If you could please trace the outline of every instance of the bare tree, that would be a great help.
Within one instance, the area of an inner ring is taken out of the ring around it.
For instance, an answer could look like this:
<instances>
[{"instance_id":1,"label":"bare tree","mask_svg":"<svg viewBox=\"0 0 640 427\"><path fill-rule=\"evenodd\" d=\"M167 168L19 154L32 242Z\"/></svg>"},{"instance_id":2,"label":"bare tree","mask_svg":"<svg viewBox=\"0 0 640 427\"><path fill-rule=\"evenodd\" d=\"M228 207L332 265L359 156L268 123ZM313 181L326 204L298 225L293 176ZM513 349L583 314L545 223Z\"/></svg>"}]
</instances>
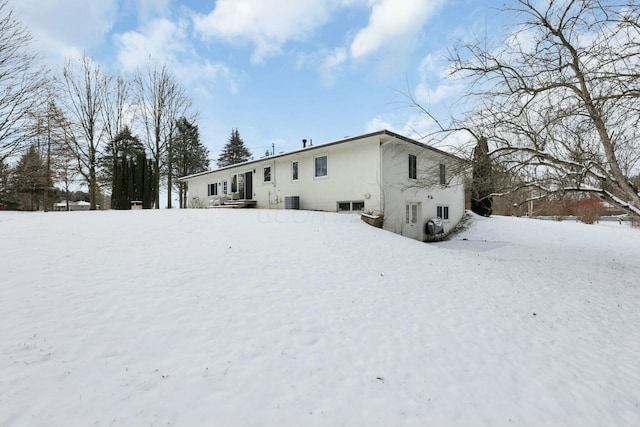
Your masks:
<instances>
[{"instance_id":1,"label":"bare tree","mask_svg":"<svg viewBox=\"0 0 640 427\"><path fill-rule=\"evenodd\" d=\"M38 56L31 51L32 43L31 35L14 16L6 0L0 2L0 161L6 160L28 146L33 136L33 128L30 124L32 113L46 98L47 79L44 68L40 65Z\"/></svg>"},{"instance_id":2,"label":"bare tree","mask_svg":"<svg viewBox=\"0 0 640 427\"><path fill-rule=\"evenodd\" d=\"M145 70L139 70L134 78L135 96L139 114L139 118L144 129L144 142L151 155L155 166L157 194L155 196L155 207L159 209L159 200L160 176L163 171L167 171L168 187L168 208L171 208L172 178L171 168L165 168L165 163L170 163L171 156L167 154L171 151L170 140L178 119L187 115L191 105L191 100L186 96L182 87L178 84L170 73L166 65L160 66L156 64L150 66Z\"/></svg>"},{"instance_id":3,"label":"bare tree","mask_svg":"<svg viewBox=\"0 0 640 427\"><path fill-rule=\"evenodd\" d=\"M49 96L49 101L39 110L34 113L34 141L41 157L45 165L47 182L44 188L43 200L44 210L48 211L52 203L50 200L50 191L60 175L58 168L62 163L68 162L70 152L69 148L70 136L70 126L62 111L55 102L53 96Z\"/></svg>"},{"instance_id":4,"label":"bare tree","mask_svg":"<svg viewBox=\"0 0 640 427\"><path fill-rule=\"evenodd\" d=\"M117 157L117 153L113 151L114 146L112 143L120 133L126 129L128 132L132 128L135 117L135 108L132 104L131 83L119 75L114 78L108 79L108 82L103 100L102 113L102 121L104 128L105 138L107 142L102 154L98 160L99 164L99 181L101 186L105 188L110 188L112 183L112 176L113 168L112 159Z\"/></svg>"},{"instance_id":5,"label":"bare tree","mask_svg":"<svg viewBox=\"0 0 640 427\"><path fill-rule=\"evenodd\" d=\"M97 173L98 155L105 131L103 119L103 115L107 90L111 79L102 69L89 58L85 56L81 58L79 68L68 59L63 71L65 92L65 104L73 126L73 136L71 145L78 163L79 172L85 179L88 185L91 210L95 210L97 205L98 185Z\"/></svg>"},{"instance_id":6,"label":"bare tree","mask_svg":"<svg viewBox=\"0 0 640 427\"><path fill-rule=\"evenodd\" d=\"M120 75L113 78L109 78L106 86L103 100L104 104L102 108L102 121L107 140L112 141L124 128L130 128L134 119L134 109L131 104L131 84Z\"/></svg>"},{"instance_id":7,"label":"bare tree","mask_svg":"<svg viewBox=\"0 0 640 427\"><path fill-rule=\"evenodd\" d=\"M489 47L483 42L458 46L451 53L454 74L472 80L470 97L477 97L479 101L468 125L487 137L491 145L491 157L501 162L502 166L525 180L524 186L537 189L536 194L583 192L593 194L636 215L640 215L640 198L637 187L630 178L640 165L640 130L637 125L640 118L640 8L635 0L616 2L601 0L567 0L544 2L529 0L513 0L513 6L504 11L514 14L516 28L497 49Z\"/></svg>"}]
</instances>

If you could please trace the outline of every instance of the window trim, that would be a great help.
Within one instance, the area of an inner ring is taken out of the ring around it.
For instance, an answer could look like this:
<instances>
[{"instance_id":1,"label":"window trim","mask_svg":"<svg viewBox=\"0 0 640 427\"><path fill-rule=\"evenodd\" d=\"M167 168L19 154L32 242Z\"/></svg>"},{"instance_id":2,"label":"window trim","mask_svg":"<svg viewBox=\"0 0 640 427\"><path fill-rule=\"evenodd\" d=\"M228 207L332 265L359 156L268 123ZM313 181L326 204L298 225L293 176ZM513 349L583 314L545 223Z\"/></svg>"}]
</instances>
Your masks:
<instances>
[{"instance_id":1,"label":"window trim","mask_svg":"<svg viewBox=\"0 0 640 427\"><path fill-rule=\"evenodd\" d=\"M417 156L413 154L408 154L408 179L415 180L417 180Z\"/></svg>"},{"instance_id":2,"label":"window trim","mask_svg":"<svg viewBox=\"0 0 640 427\"><path fill-rule=\"evenodd\" d=\"M437 205L436 208L436 217L440 217L443 221L448 222L450 217L449 212L450 208L449 205ZM442 215L438 215L439 212Z\"/></svg>"},{"instance_id":3,"label":"window trim","mask_svg":"<svg viewBox=\"0 0 640 427\"><path fill-rule=\"evenodd\" d=\"M328 178L328 154L322 154L314 156L314 179L324 179ZM320 158L325 158L325 174L323 175L318 175L318 167L317 163L318 159L322 159Z\"/></svg>"},{"instance_id":4,"label":"window trim","mask_svg":"<svg viewBox=\"0 0 640 427\"><path fill-rule=\"evenodd\" d=\"M208 184L208 195L209 197L218 195L218 183L216 182L214 183L212 183Z\"/></svg>"},{"instance_id":5,"label":"window trim","mask_svg":"<svg viewBox=\"0 0 640 427\"><path fill-rule=\"evenodd\" d=\"M267 165L263 166L263 183L273 183L273 170L272 165ZM267 181L267 170L269 175L268 178L269 178Z\"/></svg>"},{"instance_id":6,"label":"window trim","mask_svg":"<svg viewBox=\"0 0 640 427\"><path fill-rule=\"evenodd\" d=\"M365 201L363 200L345 200L341 201L337 201L336 204L336 211L339 212L359 212L364 210L365 208ZM349 209L340 209L340 204L347 204L349 205ZM362 208L358 209L354 209L354 204L361 204Z\"/></svg>"}]
</instances>

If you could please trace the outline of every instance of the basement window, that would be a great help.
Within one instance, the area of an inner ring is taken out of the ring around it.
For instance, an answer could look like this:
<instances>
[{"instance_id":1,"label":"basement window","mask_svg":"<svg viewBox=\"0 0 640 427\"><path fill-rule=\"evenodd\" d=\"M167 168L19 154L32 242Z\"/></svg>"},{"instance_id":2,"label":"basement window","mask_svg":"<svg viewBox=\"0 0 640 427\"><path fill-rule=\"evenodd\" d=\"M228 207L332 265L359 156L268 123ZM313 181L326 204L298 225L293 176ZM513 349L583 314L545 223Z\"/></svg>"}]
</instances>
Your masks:
<instances>
[{"instance_id":1,"label":"basement window","mask_svg":"<svg viewBox=\"0 0 640 427\"><path fill-rule=\"evenodd\" d=\"M354 211L362 211L364 208L364 201L340 201L342 202L337 202L337 211L339 212Z\"/></svg>"}]
</instances>

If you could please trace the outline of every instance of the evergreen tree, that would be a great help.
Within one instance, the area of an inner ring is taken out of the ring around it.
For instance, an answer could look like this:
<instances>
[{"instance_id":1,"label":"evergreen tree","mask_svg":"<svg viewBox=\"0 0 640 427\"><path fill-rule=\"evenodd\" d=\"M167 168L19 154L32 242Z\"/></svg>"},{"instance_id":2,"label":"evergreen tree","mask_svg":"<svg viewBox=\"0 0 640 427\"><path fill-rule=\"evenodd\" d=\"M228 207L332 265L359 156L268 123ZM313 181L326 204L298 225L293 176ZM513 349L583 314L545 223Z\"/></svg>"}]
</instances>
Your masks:
<instances>
[{"instance_id":1,"label":"evergreen tree","mask_svg":"<svg viewBox=\"0 0 640 427\"><path fill-rule=\"evenodd\" d=\"M0 204L6 208L7 206L15 204L12 194L10 183L10 178L12 174L12 170L7 163L0 159Z\"/></svg>"},{"instance_id":2,"label":"evergreen tree","mask_svg":"<svg viewBox=\"0 0 640 427\"><path fill-rule=\"evenodd\" d=\"M492 196L494 189L492 163L489 154L488 143L486 137L480 137L474 151L472 188L471 209L474 213L483 216L491 216L493 201Z\"/></svg>"},{"instance_id":3,"label":"evergreen tree","mask_svg":"<svg viewBox=\"0 0 640 427\"><path fill-rule=\"evenodd\" d=\"M131 208L131 201L141 201L143 208L148 209L152 208L157 194L154 162L153 159L147 159L144 152L138 152L135 157L128 157L122 156L114 162L113 188L111 201L113 209L127 210Z\"/></svg>"},{"instance_id":4,"label":"evergreen tree","mask_svg":"<svg viewBox=\"0 0 640 427\"><path fill-rule=\"evenodd\" d=\"M174 134L172 138L172 171L175 177L181 177L205 171L209 168L209 153L207 148L200 143L198 126L191 123L184 117L177 121ZM180 206L181 208L186 206L186 183L178 182L177 186L179 194Z\"/></svg>"},{"instance_id":5,"label":"evergreen tree","mask_svg":"<svg viewBox=\"0 0 640 427\"><path fill-rule=\"evenodd\" d=\"M241 138L237 129L233 129L227 143L224 147L217 161L218 167L223 167L243 162L248 160L251 158L252 154L245 145L243 140Z\"/></svg>"},{"instance_id":6,"label":"evergreen tree","mask_svg":"<svg viewBox=\"0 0 640 427\"><path fill-rule=\"evenodd\" d=\"M132 201L142 201L145 208L150 208L156 194L154 185L150 185L149 180L155 177L150 161L146 157L144 147L137 137L131 134L130 129L125 126L107 146L101 162L104 177L111 175L112 189L111 205L112 209L130 209Z\"/></svg>"},{"instance_id":7,"label":"evergreen tree","mask_svg":"<svg viewBox=\"0 0 640 427\"><path fill-rule=\"evenodd\" d=\"M22 209L29 210L38 210L44 195L44 190L50 181L47 175L47 170L46 165L36 146L32 144L29 148L26 153L21 156L15 168L12 178L12 186L14 191L20 198L20 202Z\"/></svg>"},{"instance_id":8,"label":"evergreen tree","mask_svg":"<svg viewBox=\"0 0 640 427\"><path fill-rule=\"evenodd\" d=\"M139 152L144 152L144 147L138 137L133 135L129 127L125 126L114 138L105 145L103 152L99 160L100 180L105 183L111 182L114 165L116 160L122 158L131 158L136 157Z\"/></svg>"}]
</instances>

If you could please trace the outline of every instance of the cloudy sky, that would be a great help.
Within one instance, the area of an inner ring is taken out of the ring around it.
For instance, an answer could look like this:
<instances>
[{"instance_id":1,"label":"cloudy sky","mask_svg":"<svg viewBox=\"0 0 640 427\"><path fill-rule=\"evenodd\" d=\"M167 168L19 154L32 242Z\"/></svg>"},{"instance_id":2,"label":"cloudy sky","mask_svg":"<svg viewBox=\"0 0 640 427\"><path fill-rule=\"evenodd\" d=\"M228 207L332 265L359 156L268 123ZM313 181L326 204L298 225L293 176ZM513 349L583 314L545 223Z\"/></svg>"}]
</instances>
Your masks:
<instances>
[{"instance_id":1,"label":"cloudy sky","mask_svg":"<svg viewBox=\"0 0 640 427\"><path fill-rule=\"evenodd\" d=\"M201 138L214 159L235 127L257 158L274 144L277 152L298 148L303 137L321 143L386 128L413 137L415 129L429 128L428 120L408 106L403 93L413 92L424 106L444 114L446 108L459 102L459 83L445 79L447 65L442 61L443 53L459 39L484 34L502 25L496 0L141 0L8 0L19 19L29 28L42 55L52 70L60 70L66 58L79 58L84 52L109 71L131 72L153 60L167 65L192 99L199 116Z\"/></svg>"}]
</instances>

